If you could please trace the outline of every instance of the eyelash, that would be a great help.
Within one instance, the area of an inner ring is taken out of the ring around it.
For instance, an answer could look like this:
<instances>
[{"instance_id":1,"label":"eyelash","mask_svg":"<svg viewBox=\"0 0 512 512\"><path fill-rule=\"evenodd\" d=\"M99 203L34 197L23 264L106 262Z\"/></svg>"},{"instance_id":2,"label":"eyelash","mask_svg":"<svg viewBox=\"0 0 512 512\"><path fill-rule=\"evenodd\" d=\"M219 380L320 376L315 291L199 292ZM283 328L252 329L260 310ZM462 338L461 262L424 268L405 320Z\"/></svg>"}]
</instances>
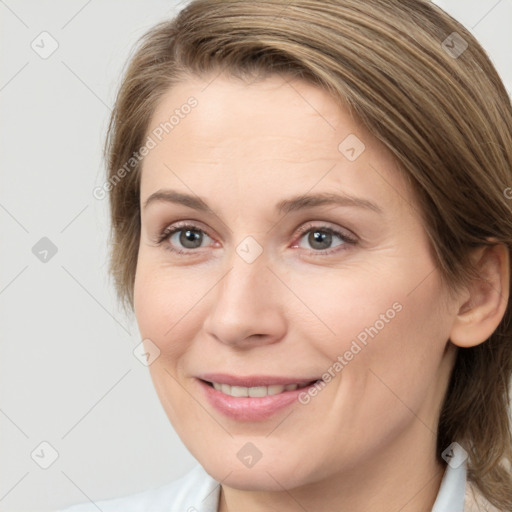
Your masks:
<instances>
[{"instance_id":1,"label":"eyelash","mask_svg":"<svg viewBox=\"0 0 512 512\"><path fill-rule=\"evenodd\" d=\"M346 250L345 245L355 245L357 242L356 238L349 236L342 232L325 225L316 225L308 224L299 228L297 235L300 241L304 235L312 231L318 231L337 236L342 240L343 244L330 249L320 250L310 250L310 252L316 255L328 255L339 251ZM181 231L191 230L192 231L201 232L211 238L204 230L193 224L187 223L179 224L169 226L159 233L153 242L158 246L163 245L163 242L169 239L174 234ZM172 248L171 244L165 244L164 249L180 256L192 255L198 249L191 249L185 250Z\"/></svg>"}]
</instances>

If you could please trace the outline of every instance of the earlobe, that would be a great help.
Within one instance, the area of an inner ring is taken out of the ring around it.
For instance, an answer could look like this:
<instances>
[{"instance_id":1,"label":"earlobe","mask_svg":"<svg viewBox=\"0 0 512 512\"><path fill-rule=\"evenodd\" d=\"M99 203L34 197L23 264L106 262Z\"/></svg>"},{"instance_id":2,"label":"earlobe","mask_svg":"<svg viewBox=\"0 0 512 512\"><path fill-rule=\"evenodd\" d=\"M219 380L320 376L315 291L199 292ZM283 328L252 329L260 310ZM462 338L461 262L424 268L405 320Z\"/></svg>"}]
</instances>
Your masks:
<instances>
[{"instance_id":1,"label":"earlobe","mask_svg":"<svg viewBox=\"0 0 512 512\"><path fill-rule=\"evenodd\" d=\"M509 256L509 251L507 246L501 243L496 243L495 245L480 247L474 252L473 259L480 277L472 282L465 296L461 298L459 310L452 326L450 337L451 342L460 347L470 347L475 346L487 340L497 328L505 313L509 296L509 281L510 277Z\"/></svg>"}]
</instances>

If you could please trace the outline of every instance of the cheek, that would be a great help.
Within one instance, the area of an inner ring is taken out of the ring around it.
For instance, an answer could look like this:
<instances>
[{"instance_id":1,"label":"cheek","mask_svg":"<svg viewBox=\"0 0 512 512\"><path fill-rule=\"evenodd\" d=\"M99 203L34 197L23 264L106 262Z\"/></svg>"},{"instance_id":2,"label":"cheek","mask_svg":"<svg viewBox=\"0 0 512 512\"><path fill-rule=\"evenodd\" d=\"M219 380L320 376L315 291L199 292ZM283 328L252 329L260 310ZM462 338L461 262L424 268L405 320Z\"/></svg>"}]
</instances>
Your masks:
<instances>
[{"instance_id":1,"label":"cheek","mask_svg":"<svg viewBox=\"0 0 512 512\"><path fill-rule=\"evenodd\" d=\"M197 301L194 297L194 289L175 277L171 278L172 269L149 264L143 259L139 259L134 286L134 308L138 326L142 339L148 339L157 346L160 352L159 356L148 368L156 392L169 419L181 437L186 436L187 432L183 430L183 419L185 410L190 417L190 396L186 393L180 380L180 369L186 355L190 340L194 335L193 326L198 325L198 319L194 318L194 305ZM198 417L193 420L197 422L202 418Z\"/></svg>"},{"instance_id":2,"label":"cheek","mask_svg":"<svg viewBox=\"0 0 512 512\"><path fill-rule=\"evenodd\" d=\"M178 323L179 317L184 315L182 310L189 294L178 292L179 287L165 279L165 273L160 269L152 267L139 259L134 286L134 309L140 333L143 339L149 339L158 346L163 357L167 358L170 350L177 351L178 344L166 344L165 340L173 337L173 332L178 326L183 327L187 322Z\"/></svg>"},{"instance_id":3,"label":"cheek","mask_svg":"<svg viewBox=\"0 0 512 512\"><path fill-rule=\"evenodd\" d=\"M382 418L388 426L408 423L411 418L411 411L422 416L433 417L438 397L438 386L441 381L440 368L449 333L449 315L439 307L441 288L436 276L432 276L411 294L411 287L398 281L385 286L374 284L370 300L354 294L350 306L342 306L337 308L339 314L336 326L340 335L336 353L331 353L331 360L340 355L344 358L336 401L340 410L350 410L352 414L352 425L356 431L365 424L369 435L375 435L371 431L380 422L375 418Z\"/></svg>"},{"instance_id":4,"label":"cheek","mask_svg":"<svg viewBox=\"0 0 512 512\"><path fill-rule=\"evenodd\" d=\"M142 338L160 338L161 334L166 331L166 314L165 310L169 309L163 303L161 293L161 288L159 281L156 277L157 273L152 271L144 266L144 262L139 259L134 286L134 306L135 314Z\"/></svg>"},{"instance_id":5,"label":"cheek","mask_svg":"<svg viewBox=\"0 0 512 512\"><path fill-rule=\"evenodd\" d=\"M207 270L205 274L193 269L171 268L160 263L154 264L141 258L137 269L134 286L134 309L140 333L143 339L148 338L157 345L161 353L160 363L164 362L170 369L176 367L182 357L190 347L191 340L195 338L203 323L205 296L215 281L216 276L209 276Z\"/></svg>"},{"instance_id":6,"label":"cheek","mask_svg":"<svg viewBox=\"0 0 512 512\"><path fill-rule=\"evenodd\" d=\"M315 279L315 286L308 280L303 278L295 283L295 290L312 309L315 314L329 330L324 328L324 336L311 336L312 328L303 332L318 351L323 353L331 363L340 362L330 371L344 376L338 382L342 382L346 392L360 396L369 392L370 384L380 399L393 391L406 399L410 397L414 401L427 389L439 368L449 336L450 322L450 312L442 307L443 289L437 273L432 273L422 282L423 277L429 272L429 264L420 267L394 266L392 270L381 268L374 272L351 272L343 271L346 278L337 282L333 279ZM302 328L307 329L306 321L301 321Z\"/></svg>"},{"instance_id":7,"label":"cheek","mask_svg":"<svg viewBox=\"0 0 512 512\"><path fill-rule=\"evenodd\" d=\"M382 258L367 265L359 264L344 268L328 270L316 276L298 276L290 285L311 309L312 313L329 329L330 335L319 339L311 338L312 343L318 342L318 346L332 347L338 352L328 351L337 356L341 350L349 350L354 340L359 344L366 357L356 359L366 359L368 364L395 358L399 353L414 360L420 360L431 352L434 359L444 348L449 330L450 312L443 305L445 296L438 272L432 272L433 265L424 251L408 258L400 254Z\"/></svg>"}]
</instances>

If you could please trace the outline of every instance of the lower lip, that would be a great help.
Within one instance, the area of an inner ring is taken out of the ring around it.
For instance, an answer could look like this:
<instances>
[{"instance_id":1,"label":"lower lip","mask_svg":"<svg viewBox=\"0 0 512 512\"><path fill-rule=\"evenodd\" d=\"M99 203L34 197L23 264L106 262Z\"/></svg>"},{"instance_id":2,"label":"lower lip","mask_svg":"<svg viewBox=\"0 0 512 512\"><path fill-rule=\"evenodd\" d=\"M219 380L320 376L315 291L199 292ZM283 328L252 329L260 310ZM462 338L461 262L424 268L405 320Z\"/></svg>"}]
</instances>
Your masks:
<instances>
[{"instance_id":1,"label":"lower lip","mask_svg":"<svg viewBox=\"0 0 512 512\"><path fill-rule=\"evenodd\" d=\"M293 403L298 401L298 397L301 393L308 392L309 388L314 386L315 384L291 391L287 391L274 395L268 395L264 397L235 397L222 393L200 379L197 379L210 404L217 410L225 415L240 421L259 421L267 419Z\"/></svg>"}]
</instances>

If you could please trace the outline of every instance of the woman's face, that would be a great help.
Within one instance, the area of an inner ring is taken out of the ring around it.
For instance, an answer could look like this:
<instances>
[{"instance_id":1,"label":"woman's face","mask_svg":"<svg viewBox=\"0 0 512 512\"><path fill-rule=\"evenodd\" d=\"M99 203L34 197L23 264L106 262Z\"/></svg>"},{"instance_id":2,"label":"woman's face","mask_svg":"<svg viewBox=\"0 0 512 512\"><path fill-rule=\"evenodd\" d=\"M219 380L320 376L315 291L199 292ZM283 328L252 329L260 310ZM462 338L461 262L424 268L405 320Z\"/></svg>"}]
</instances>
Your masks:
<instances>
[{"instance_id":1,"label":"woman's face","mask_svg":"<svg viewBox=\"0 0 512 512\"><path fill-rule=\"evenodd\" d=\"M140 331L150 353L159 354L150 367L152 379L167 415L186 446L211 475L228 486L247 489L291 488L378 466L392 454L406 468L419 453L434 456L437 419L454 353L446 349L456 308L445 293L414 198L388 150L323 91L307 83L275 76L250 84L213 74L208 80L192 79L174 87L162 98L147 131L155 143L144 160L141 181L141 236L135 284L135 311ZM183 107L192 95L196 102L192 108ZM173 125L165 124L175 114Z\"/></svg>"}]
</instances>

